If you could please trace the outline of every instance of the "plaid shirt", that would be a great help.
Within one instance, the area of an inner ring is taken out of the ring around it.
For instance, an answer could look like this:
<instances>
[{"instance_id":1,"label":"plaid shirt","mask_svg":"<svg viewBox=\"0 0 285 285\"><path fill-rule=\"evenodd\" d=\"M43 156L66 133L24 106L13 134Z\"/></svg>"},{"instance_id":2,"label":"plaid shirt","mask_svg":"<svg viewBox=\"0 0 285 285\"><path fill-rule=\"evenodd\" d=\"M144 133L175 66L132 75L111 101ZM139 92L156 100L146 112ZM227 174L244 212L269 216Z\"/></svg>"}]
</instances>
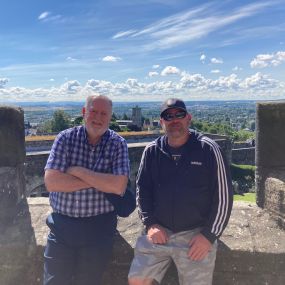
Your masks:
<instances>
[{"instance_id":1,"label":"plaid shirt","mask_svg":"<svg viewBox=\"0 0 285 285\"><path fill-rule=\"evenodd\" d=\"M59 133L53 144L45 169L53 169L65 172L69 166L80 166L97 172L114 174L115 175L124 175L129 176L130 171L129 167L128 150L126 142L123 138L111 130L107 130L102 137L100 142L95 146L89 145L85 126L80 126L65 130ZM53 211L59 213L73 217L88 217L110 212L114 210L112 204L107 200L102 192L92 187L73 192L50 192L50 203Z\"/></svg>"}]
</instances>

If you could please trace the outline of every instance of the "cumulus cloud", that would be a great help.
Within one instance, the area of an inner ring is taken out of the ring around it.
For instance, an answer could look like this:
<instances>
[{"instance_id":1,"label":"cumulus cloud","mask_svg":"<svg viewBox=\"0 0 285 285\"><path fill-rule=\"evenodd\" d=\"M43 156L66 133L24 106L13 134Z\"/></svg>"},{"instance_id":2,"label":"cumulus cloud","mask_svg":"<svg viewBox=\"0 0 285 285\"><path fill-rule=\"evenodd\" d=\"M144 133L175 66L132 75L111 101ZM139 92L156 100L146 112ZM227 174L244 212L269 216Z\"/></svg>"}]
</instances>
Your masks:
<instances>
[{"instance_id":1,"label":"cumulus cloud","mask_svg":"<svg viewBox=\"0 0 285 285\"><path fill-rule=\"evenodd\" d=\"M157 64L155 65L153 65L152 67L153 69L157 69L161 66Z\"/></svg>"},{"instance_id":2,"label":"cumulus cloud","mask_svg":"<svg viewBox=\"0 0 285 285\"><path fill-rule=\"evenodd\" d=\"M159 75L159 73L155 71L150 71L152 72L149 72L148 76L151 77L153 77Z\"/></svg>"},{"instance_id":3,"label":"cumulus cloud","mask_svg":"<svg viewBox=\"0 0 285 285\"><path fill-rule=\"evenodd\" d=\"M162 81L163 80L148 83L142 82L135 78L129 78L125 81L115 83L103 80L91 79L83 84L76 80L70 80L59 86L54 86L50 88L24 88L20 87L0 88L0 102L35 101L65 101L69 100L76 101L83 101L88 95L96 93L110 96L114 100L161 100L174 94L179 97L191 100L192 98L201 99L279 99L284 98L284 90L285 84L266 75L259 72L248 77L244 78L240 78L234 73L227 76L220 76L214 80L197 73L191 74L184 71L179 74L179 77L174 80ZM3 87L6 84L7 80L2 78L0 81Z\"/></svg>"},{"instance_id":4,"label":"cumulus cloud","mask_svg":"<svg viewBox=\"0 0 285 285\"><path fill-rule=\"evenodd\" d=\"M245 79L241 84L242 87L247 89L251 88L258 90L265 90L269 88L274 88L278 86L278 81L269 77L268 75L263 74L260 72L257 73Z\"/></svg>"},{"instance_id":5,"label":"cumulus cloud","mask_svg":"<svg viewBox=\"0 0 285 285\"><path fill-rule=\"evenodd\" d=\"M8 83L9 79L7 78L0 78L0 88L4 88L7 83Z\"/></svg>"},{"instance_id":6,"label":"cumulus cloud","mask_svg":"<svg viewBox=\"0 0 285 285\"><path fill-rule=\"evenodd\" d=\"M258 55L250 62L250 66L253 68L263 68L271 66L277 66L284 62L285 60L285 51L278 51L278 52L270 54L260 54Z\"/></svg>"},{"instance_id":7,"label":"cumulus cloud","mask_svg":"<svg viewBox=\"0 0 285 285\"><path fill-rule=\"evenodd\" d=\"M212 71L210 72L215 74L220 73L220 70L219 69L210 70Z\"/></svg>"},{"instance_id":8,"label":"cumulus cloud","mask_svg":"<svg viewBox=\"0 0 285 285\"><path fill-rule=\"evenodd\" d=\"M172 66L168 66L164 68L161 73L162 76L173 75L180 74L180 70L176 67Z\"/></svg>"},{"instance_id":9,"label":"cumulus cloud","mask_svg":"<svg viewBox=\"0 0 285 285\"><path fill-rule=\"evenodd\" d=\"M77 59L69 56L69 57L66 58L66 61L72 62L77 61Z\"/></svg>"},{"instance_id":10,"label":"cumulus cloud","mask_svg":"<svg viewBox=\"0 0 285 285\"><path fill-rule=\"evenodd\" d=\"M79 82L76 80L71 80L73 81L69 81L65 83L61 86L61 91L69 93L73 93L73 94L78 92L81 86Z\"/></svg>"},{"instance_id":11,"label":"cumulus cloud","mask_svg":"<svg viewBox=\"0 0 285 285\"><path fill-rule=\"evenodd\" d=\"M206 55L204 54L203 53L200 57L200 61L204 64L206 59Z\"/></svg>"},{"instance_id":12,"label":"cumulus cloud","mask_svg":"<svg viewBox=\"0 0 285 285\"><path fill-rule=\"evenodd\" d=\"M104 56L106 57L102 58L102 61L109 62L116 62L121 60L121 58L120 57L110 56Z\"/></svg>"},{"instance_id":13,"label":"cumulus cloud","mask_svg":"<svg viewBox=\"0 0 285 285\"><path fill-rule=\"evenodd\" d=\"M211 63L216 64L222 64L223 62L223 60L222 59L212 58L211 59Z\"/></svg>"},{"instance_id":14,"label":"cumulus cloud","mask_svg":"<svg viewBox=\"0 0 285 285\"><path fill-rule=\"evenodd\" d=\"M241 71L243 69L241 68L237 66L236 66L231 70L234 71Z\"/></svg>"}]
</instances>

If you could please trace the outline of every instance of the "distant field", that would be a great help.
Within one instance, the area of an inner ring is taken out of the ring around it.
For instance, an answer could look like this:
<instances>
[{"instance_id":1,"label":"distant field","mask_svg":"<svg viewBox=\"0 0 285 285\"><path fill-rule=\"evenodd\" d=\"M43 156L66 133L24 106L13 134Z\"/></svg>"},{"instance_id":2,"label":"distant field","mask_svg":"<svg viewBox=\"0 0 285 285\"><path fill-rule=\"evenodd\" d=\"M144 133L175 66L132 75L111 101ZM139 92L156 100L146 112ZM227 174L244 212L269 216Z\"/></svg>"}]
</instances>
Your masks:
<instances>
[{"instance_id":1,"label":"distant field","mask_svg":"<svg viewBox=\"0 0 285 285\"><path fill-rule=\"evenodd\" d=\"M242 201L255 203L256 201L256 193L246 193L242 195L234 195L234 201Z\"/></svg>"}]
</instances>

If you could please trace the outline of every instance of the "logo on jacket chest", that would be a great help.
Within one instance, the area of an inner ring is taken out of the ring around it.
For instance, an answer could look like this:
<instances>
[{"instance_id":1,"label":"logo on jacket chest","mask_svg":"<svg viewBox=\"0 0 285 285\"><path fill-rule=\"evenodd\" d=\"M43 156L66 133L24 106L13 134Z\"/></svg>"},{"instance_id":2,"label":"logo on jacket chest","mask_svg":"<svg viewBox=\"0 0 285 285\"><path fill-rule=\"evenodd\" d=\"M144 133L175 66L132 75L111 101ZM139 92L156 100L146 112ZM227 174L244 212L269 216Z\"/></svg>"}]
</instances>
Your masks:
<instances>
[{"instance_id":1,"label":"logo on jacket chest","mask_svg":"<svg viewBox=\"0 0 285 285\"><path fill-rule=\"evenodd\" d=\"M190 161L190 164L193 165L202 166L202 162L200 161Z\"/></svg>"}]
</instances>

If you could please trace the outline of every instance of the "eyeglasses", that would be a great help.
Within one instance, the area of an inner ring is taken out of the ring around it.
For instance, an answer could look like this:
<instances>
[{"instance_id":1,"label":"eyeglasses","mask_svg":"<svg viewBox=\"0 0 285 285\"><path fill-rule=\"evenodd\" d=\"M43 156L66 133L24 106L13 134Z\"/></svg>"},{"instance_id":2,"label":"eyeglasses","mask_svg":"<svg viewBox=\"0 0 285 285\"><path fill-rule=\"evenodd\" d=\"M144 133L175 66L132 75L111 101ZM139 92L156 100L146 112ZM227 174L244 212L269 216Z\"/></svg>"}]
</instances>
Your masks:
<instances>
[{"instance_id":1,"label":"eyeglasses","mask_svg":"<svg viewBox=\"0 0 285 285\"><path fill-rule=\"evenodd\" d=\"M166 112L161 115L162 116L160 117L166 121L171 121L175 119L182 119L186 117L187 112L185 111L179 111L175 113L168 113Z\"/></svg>"}]
</instances>

